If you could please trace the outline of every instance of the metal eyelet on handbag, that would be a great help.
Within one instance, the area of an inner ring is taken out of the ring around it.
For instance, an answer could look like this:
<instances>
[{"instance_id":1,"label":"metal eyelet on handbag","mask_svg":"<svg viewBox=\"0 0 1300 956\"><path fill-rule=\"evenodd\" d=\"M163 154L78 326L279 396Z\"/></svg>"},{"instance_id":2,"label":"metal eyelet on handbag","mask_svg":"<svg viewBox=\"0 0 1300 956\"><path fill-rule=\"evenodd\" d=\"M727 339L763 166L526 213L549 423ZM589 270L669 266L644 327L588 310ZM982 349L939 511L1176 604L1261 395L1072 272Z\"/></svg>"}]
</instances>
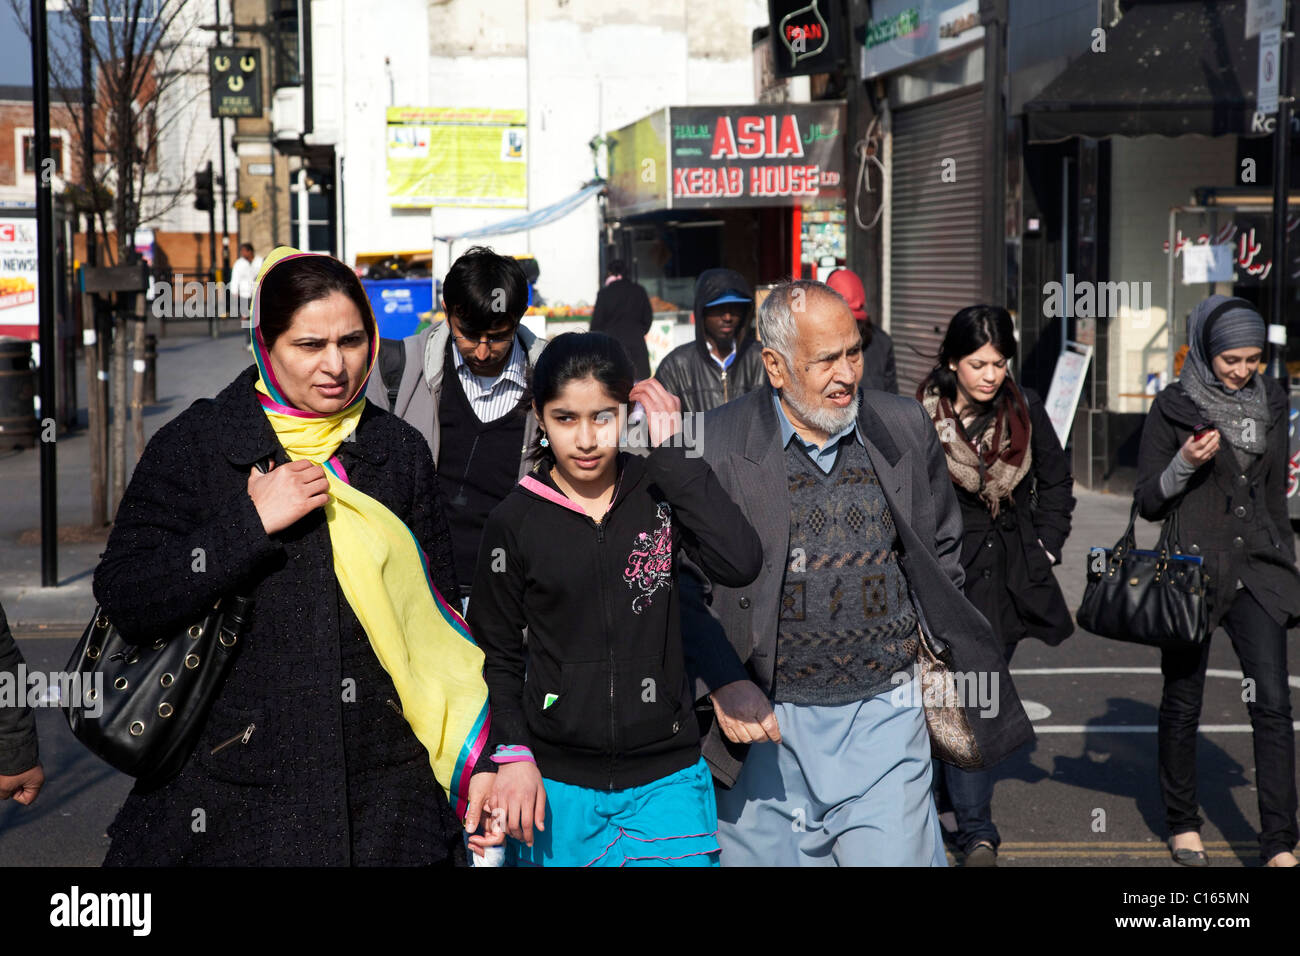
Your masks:
<instances>
[{"instance_id":1,"label":"metal eyelet on handbag","mask_svg":"<svg viewBox=\"0 0 1300 956\"><path fill-rule=\"evenodd\" d=\"M170 673L164 673L160 679L160 685L165 688L171 686L176 678Z\"/></svg>"},{"instance_id":2,"label":"metal eyelet on handbag","mask_svg":"<svg viewBox=\"0 0 1300 956\"><path fill-rule=\"evenodd\" d=\"M142 722L137 720L130 724L129 731L132 736L140 736L144 733L145 726Z\"/></svg>"},{"instance_id":3,"label":"metal eyelet on handbag","mask_svg":"<svg viewBox=\"0 0 1300 956\"><path fill-rule=\"evenodd\" d=\"M169 718L174 712L173 706L168 702L164 701L158 706L158 713L161 718Z\"/></svg>"},{"instance_id":4,"label":"metal eyelet on handbag","mask_svg":"<svg viewBox=\"0 0 1300 956\"><path fill-rule=\"evenodd\" d=\"M119 677L114 682L114 687L120 690L124 690L128 688L128 682L125 678Z\"/></svg>"},{"instance_id":5,"label":"metal eyelet on handbag","mask_svg":"<svg viewBox=\"0 0 1300 956\"><path fill-rule=\"evenodd\" d=\"M237 642L237 635L222 630L219 635L219 643L225 647L233 647Z\"/></svg>"},{"instance_id":6,"label":"metal eyelet on handbag","mask_svg":"<svg viewBox=\"0 0 1300 956\"><path fill-rule=\"evenodd\" d=\"M100 647L96 646L90 646L87 650L86 657L91 660L96 660L99 658L101 651Z\"/></svg>"},{"instance_id":7,"label":"metal eyelet on handbag","mask_svg":"<svg viewBox=\"0 0 1300 956\"><path fill-rule=\"evenodd\" d=\"M110 626L107 618L101 615L96 619L95 626L100 629L106 629Z\"/></svg>"},{"instance_id":8,"label":"metal eyelet on handbag","mask_svg":"<svg viewBox=\"0 0 1300 956\"><path fill-rule=\"evenodd\" d=\"M159 639L152 644L152 649L157 650L162 650L166 643L163 639Z\"/></svg>"},{"instance_id":9,"label":"metal eyelet on handbag","mask_svg":"<svg viewBox=\"0 0 1300 956\"><path fill-rule=\"evenodd\" d=\"M198 667L200 662L199 656L195 654L188 654L184 660L184 663L187 669L194 669Z\"/></svg>"},{"instance_id":10,"label":"metal eyelet on handbag","mask_svg":"<svg viewBox=\"0 0 1300 956\"><path fill-rule=\"evenodd\" d=\"M191 626L188 630L188 634L191 639L196 640L202 635L202 627L196 624Z\"/></svg>"}]
</instances>

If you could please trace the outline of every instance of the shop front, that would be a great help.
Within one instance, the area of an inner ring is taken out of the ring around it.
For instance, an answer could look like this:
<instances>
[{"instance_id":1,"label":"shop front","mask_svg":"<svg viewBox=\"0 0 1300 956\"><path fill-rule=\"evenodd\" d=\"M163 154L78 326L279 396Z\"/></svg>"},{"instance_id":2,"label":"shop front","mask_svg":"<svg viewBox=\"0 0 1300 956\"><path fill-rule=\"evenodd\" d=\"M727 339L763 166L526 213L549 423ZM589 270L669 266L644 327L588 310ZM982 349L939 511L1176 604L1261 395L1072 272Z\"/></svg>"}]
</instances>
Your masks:
<instances>
[{"instance_id":1,"label":"shop front","mask_svg":"<svg viewBox=\"0 0 1300 956\"><path fill-rule=\"evenodd\" d=\"M882 257L883 325L894 340L900 392L911 395L932 368L948 321L959 309L991 298L987 277L1003 267L1002 250L988 247L983 233L990 180L997 168L988 159L985 141L990 120L983 107L984 33L977 0L881 0L873 5L862 50L861 77L883 89L887 210Z\"/></svg>"},{"instance_id":2,"label":"shop front","mask_svg":"<svg viewBox=\"0 0 1300 956\"><path fill-rule=\"evenodd\" d=\"M674 316L681 322L672 335L673 342L691 339L690 319L696 278L708 268L734 268L757 287L795 276L822 277L844 261L844 148L845 104L831 101L714 107L667 107L607 135L608 187L604 210L604 262L621 257L651 296L658 324Z\"/></svg>"}]
</instances>

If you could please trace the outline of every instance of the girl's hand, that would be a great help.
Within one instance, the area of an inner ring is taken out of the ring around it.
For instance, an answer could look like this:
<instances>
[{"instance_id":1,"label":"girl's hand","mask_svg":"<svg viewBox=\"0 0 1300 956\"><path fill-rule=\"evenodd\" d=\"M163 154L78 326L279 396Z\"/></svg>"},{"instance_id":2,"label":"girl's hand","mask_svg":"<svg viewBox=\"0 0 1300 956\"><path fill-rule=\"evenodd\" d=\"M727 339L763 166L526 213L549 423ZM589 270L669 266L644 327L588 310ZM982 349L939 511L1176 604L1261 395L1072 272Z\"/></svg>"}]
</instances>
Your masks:
<instances>
[{"instance_id":1,"label":"girl's hand","mask_svg":"<svg viewBox=\"0 0 1300 956\"><path fill-rule=\"evenodd\" d=\"M1213 459L1219 449L1220 439L1218 429L1206 433L1198 442L1194 435L1189 437L1180 450L1185 461L1194 466L1198 467Z\"/></svg>"},{"instance_id":2,"label":"girl's hand","mask_svg":"<svg viewBox=\"0 0 1300 956\"><path fill-rule=\"evenodd\" d=\"M489 801L495 819L502 821L509 835L531 847L534 839L533 829L544 830L546 798L542 778L536 764L528 761L501 764L496 773L496 784Z\"/></svg>"},{"instance_id":3,"label":"girl's hand","mask_svg":"<svg viewBox=\"0 0 1300 956\"><path fill-rule=\"evenodd\" d=\"M286 529L315 509L323 507L330 500L328 479L324 470L320 465L305 459L275 467L263 474L255 468L250 471L247 490L254 503L267 535Z\"/></svg>"},{"instance_id":4,"label":"girl's hand","mask_svg":"<svg viewBox=\"0 0 1300 956\"><path fill-rule=\"evenodd\" d=\"M681 402L679 397L670 393L654 377L635 383L629 395L629 403L641 402L646 414L652 446L659 446L681 428Z\"/></svg>"}]
</instances>

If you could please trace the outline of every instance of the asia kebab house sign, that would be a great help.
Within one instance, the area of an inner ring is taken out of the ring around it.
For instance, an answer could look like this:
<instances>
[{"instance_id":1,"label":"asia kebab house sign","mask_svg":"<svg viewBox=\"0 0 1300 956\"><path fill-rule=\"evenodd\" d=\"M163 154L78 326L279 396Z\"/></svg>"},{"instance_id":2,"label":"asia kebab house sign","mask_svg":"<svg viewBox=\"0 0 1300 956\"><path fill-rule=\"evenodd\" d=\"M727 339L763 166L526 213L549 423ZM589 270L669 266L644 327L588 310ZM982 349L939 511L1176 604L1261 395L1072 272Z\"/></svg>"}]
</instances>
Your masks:
<instances>
[{"instance_id":1,"label":"asia kebab house sign","mask_svg":"<svg viewBox=\"0 0 1300 956\"><path fill-rule=\"evenodd\" d=\"M843 197L843 131L845 124L845 104L816 104L673 108L669 111L672 208L715 208L719 206L783 206Z\"/></svg>"}]
</instances>

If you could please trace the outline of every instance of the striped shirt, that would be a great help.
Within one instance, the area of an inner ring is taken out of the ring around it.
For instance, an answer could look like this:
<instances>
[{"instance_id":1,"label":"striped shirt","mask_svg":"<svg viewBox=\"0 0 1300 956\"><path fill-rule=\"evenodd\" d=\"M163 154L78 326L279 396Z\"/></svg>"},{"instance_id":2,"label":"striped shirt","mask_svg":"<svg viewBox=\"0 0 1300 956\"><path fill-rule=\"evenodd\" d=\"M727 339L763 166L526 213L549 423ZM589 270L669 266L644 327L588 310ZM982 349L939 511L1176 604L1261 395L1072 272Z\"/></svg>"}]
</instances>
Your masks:
<instances>
[{"instance_id":1,"label":"striped shirt","mask_svg":"<svg viewBox=\"0 0 1300 956\"><path fill-rule=\"evenodd\" d=\"M501 373L494 378L478 376L466 365L458 348L453 343L452 352L459 381L472 410L481 422L488 423L496 420L514 409L526 391L526 356L517 335L508 360Z\"/></svg>"}]
</instances>

